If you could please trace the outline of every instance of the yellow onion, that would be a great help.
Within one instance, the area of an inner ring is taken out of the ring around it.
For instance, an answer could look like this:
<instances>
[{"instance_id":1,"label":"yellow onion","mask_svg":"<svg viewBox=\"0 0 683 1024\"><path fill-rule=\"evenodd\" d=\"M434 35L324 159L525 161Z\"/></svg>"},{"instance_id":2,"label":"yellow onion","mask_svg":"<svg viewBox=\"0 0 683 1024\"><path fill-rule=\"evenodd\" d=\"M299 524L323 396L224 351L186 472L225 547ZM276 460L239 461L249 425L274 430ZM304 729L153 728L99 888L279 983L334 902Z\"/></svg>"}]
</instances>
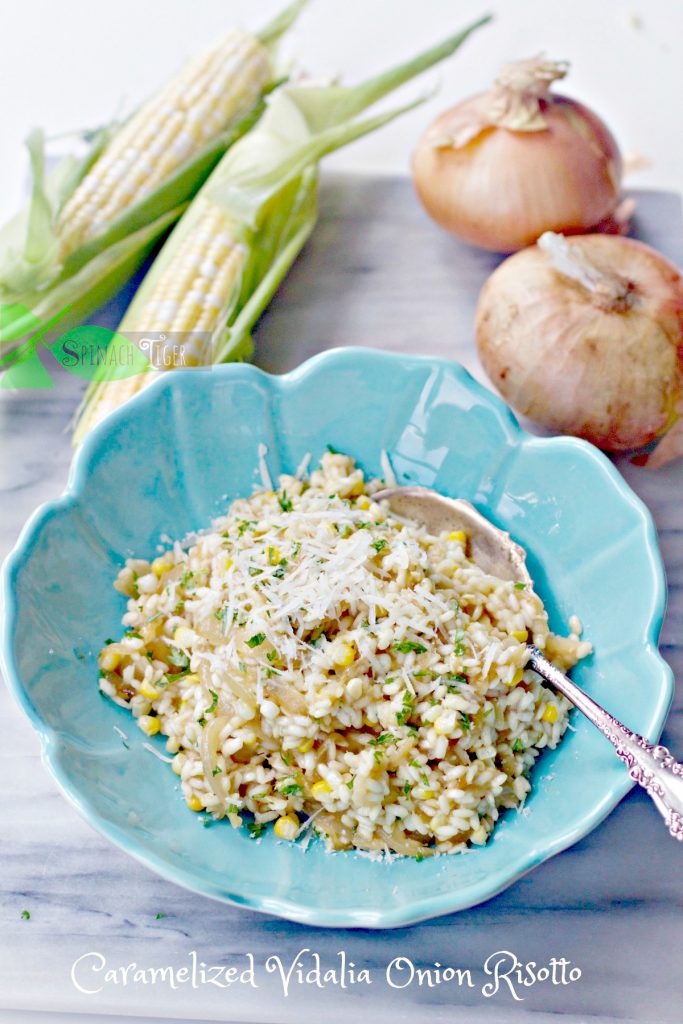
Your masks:
<instances>
[{"instance_id":1,"label":"yellow onion","mask_svg":"<svg viewBox=\"0 0 683 1024\"><path fill-rule=\"evenodd\" d=\"M597 234L568 238L548 232L534 246L507 258L490 276L479 297L476 318L477 344L483 367L512 408L548 429L585 438L608 452L631 452L650 446L637 460L655 467L683 453L683 282L677 269L659 253L643 243L623 237Z\"/></svg>"},{"instance_id":2,"label":"yellow onion","mask_svg":"<svg viewBox=\"0 0 683 1024\"><path fill-rule=\"evenodd\" d=\"M415 189L428 214L448 231L470 243L492 251L511 252L534 243L544 231L578 234L599 230L618 232L622 163L618 146L605 124L587 106L549 91L554 80L565 77L569 65L537 58L506 65L489 92L471 97L442 114L424 133L414 153L412 167Z\"/></svg>"}]
</instances>

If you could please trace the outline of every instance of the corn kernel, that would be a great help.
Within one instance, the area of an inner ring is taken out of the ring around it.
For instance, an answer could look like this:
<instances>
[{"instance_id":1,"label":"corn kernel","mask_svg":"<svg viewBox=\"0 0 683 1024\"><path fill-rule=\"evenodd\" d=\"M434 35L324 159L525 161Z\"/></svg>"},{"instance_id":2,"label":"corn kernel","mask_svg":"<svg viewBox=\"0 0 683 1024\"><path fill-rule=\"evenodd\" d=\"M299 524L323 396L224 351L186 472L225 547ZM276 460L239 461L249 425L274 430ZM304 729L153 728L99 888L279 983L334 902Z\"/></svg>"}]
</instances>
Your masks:
<instances>
[{"instance_id":1,"label":"corn kernel","mask_svg":"<svg viewBox=\"0 0 683 1024\"><path fill-rule=\"evenodd\" d=\"M508 686L511 688L516 687L522 681L524 672L524 668L518 668L513 675L511 680L509 681Z\"/></svg>"},{"instance_id":2,"label":"corn kernel","mask_svg":"<svg viewBox=\"0 0 683 1024\"><path fill-rule=\"evenodd\" d=\"M106 649L100 654L99 661L99 667L105 671L114 671L118 666L121 660L121 654L116 651Z\"/></svg>"},{"instance_id":3,"label":"corn kernel","mask_svg":"<svg viewBox=\"0 0 683 1024\"><path fill-rule=\"evenodd\" d=\"M159 696L160 692L158 689L148 682L144 682L140 687L140 693L144 696L150 700L153 700Z\"/></svg>"},{"instance_id":4,"label":"corn kernel","mask_svg":"<svg viewBox=\"0 0 683 1024\"><path fill-rule=\"evenodd\" d=\"M174 566L161 556L153 560L151 564L152 571L157 577L161 577L166 572L170 570Z\"/></svg>"},{"instance_id":5,"label":"corn kernel","mask_svg":"<svg viewBox=\"0 0 683 1024\"><path fill-rule=\"evenodd\" d=\"M422 798L426 800L432 799L435 795L433 790L429 789L422 789Z\"/></svg>"},{"instance_id":6,"label":"corn kernel","mask_svg":"<svg viewBox=\"0 0 683 1024\"><path fill-rule=\"evenodd\" d=\"M274 833L278 838L292 841L296 839L300 827L298 818L292 814L288 814L277 819L274 826Z\"/></svg>"},{"instance_id":7,"label":"corn kernel","mask_svg":"<svg viewBox=\"0 0 683 1024\"><path fill-rule=\"evenodd\" d=\"M202 799L196 794L192 794L187 800L187 805L189 809L193 811L198 812L204 809L204 804Z\"/></svg>"},{"instance_id":8,"label":"corn kernel","mask_svg":"<svg viewBox=\"0 0 683 1024\"><path fill-rule=\"evenodd\" d=\"M371 501L367 495L361 495L357 502L357 508L362 510L366 510L370 508Z\"/></svg>"},{"instance_id":9,"label":"corn kernel","mask_svg":"<svg viewBox=\"0 0 683 1024\"><path fill-rule=\"evenodd\" d=\"M139 727L147 736L152 736L160 732L160 728L159 720L157 717L148 715L142 715L136 720Z\"/></svg>"},{"instance_id":10,"label":"corn kernel","mask_svg":"<svg viewBox=\"0 0 683 1024\"><path fill-rule=\"evenodd\" d=\"M272 566L276 566L280 560L281 554L278 548L274 547L268 547L268 563Z\"/></svg>"},{"instance_id":11,"label":"corn kernel","mask_svg":"<svg viewBox=\"0 0 683 1024\"><path fill-rule=\"evenodd\" d=\"M314 740L311 738L306 738L298 745L297 750L302 753L307 753L311 751L314 745Z\"/></svg>"},{"instance_id":12,"label":"corn kernel","mask_svg":"<svg viewBox=\"0 0 683 1024\"><path fill-rule=\"evenodd\" d=\"M543 721L547 722L551 724L557 721L558 717L558 711L556 706L552 704L547 704L545 707L541 717Z\"/></svg>"},{"instance_id":13,"label":"corn kernel","mask_svg":"<svg viewBox=\"0 0 683 1024\"><path fill-rule=\"evenodd\" d=\"M363 494L364 485L364 481L360 479L353 484L349 489L348 494L351 496L359 496Z\"/></svg>"},{"instance_id":14,"label":"corn kernel","mask_svg":"<svg viewBox=\"0 0 683 1024\"><path fill-rule=\"evenodd\" d=\"M466 541L467 537L466 532L459 530L457 531L453 531L448 534L448 540L453 541L457 541L463 543Z\"/></svg>"},{"instance_id":15,"label":"corn kernel","mask_svg":"<svg viewBox=\"0 0 683 1024\"><path fill-rule=\"evenodd\" d=\"M485 845L488 838L488 834L485 828L481 825L472 831L470 838L471 842L476 845Z\"/></svg>"},{"instance_id":16,"label":"corn kernel","mask_svg":"<svg viewBox=\"0 0 683 1024\"><path fill-rule=\"evenodd\" d=\"M319 799L323 796L332 792L332 788L327 781L321 779L314 784L311 788L311 793L314 798Z\"/></svg>"},{"instance_id":17,"label":"corn kernel","mask_svg":"<svg viewBox=\"0 0 683 1024\"><path fill-rule=\"evenodd\" d=\"M525 628L524 630L513 631L510 635L520 643L526 643L528 636L528 632Z\"/></svg>"},{"instance_id":18,"label":"corn kernel","mask_svg":"<svg viewBox=\"0 0 683 1024\"><path fill-rule=\"evenodd\" d=\"M227 559L226 557L223 567L223 571L228 571L233 565L234 564L232 559L228 557Z\"/></svg>"},{"instance_id":19,"label":"corn kernel","mask_svg":"<svg viewBox=\"0 0 683 1024\"><path fill-rule=\"evenodd\" d=\"M174 642L182 646L188 646L193 641L194 635L192 630L184 626L180 626L174 631L173 638Z\"/></svg>"},{"instance_id":20,"label":"corn kernel","mask_svg":"<svg viewBox=\"0 0 683 1024\"><path fill-rule=\"evenodd\" d=\"M344 667L351 665L354 661L356 657L356 653L355 649L351 644L345 643L340 643L333 655L335 666Z\"/></svg>"}]
</instances>

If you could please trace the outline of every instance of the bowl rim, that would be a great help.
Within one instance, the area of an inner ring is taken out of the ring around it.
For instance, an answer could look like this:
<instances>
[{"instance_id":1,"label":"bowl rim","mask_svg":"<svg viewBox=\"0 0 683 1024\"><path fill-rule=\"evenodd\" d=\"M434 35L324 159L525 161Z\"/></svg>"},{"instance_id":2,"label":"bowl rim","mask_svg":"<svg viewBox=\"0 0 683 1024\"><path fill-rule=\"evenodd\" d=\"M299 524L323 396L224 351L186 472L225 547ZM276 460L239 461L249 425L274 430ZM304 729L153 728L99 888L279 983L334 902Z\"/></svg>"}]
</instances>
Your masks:
<instances>
[{"instance_id":1,"label":"bowl rim","mask_svg":"<svg viewBox=\"0 0 683 1024\"><path fill-rule=\"evenodd\" d=\"M42 761L66 798L95 830L147 868L191 892L230 904L304 924L321 927L385 929L403 927L477 905L495 897L539 864L573 845L597 827L635 784L626 772L612 781L602 797L576 826L561 831L525 851L509 871L497 870L462 889L442 893L376 911L361 906L332 910L278 896L249 898L204 878L198 881L191 868L172 867L159 855L150 851L91 808L61 766L59 753L62 743L59 732L46 724L25 690L14 653L14 641L18 611L14 584L46 522L63 509L76 506L88 465L102 443L134 409L153 402L162 391L196 374L190 369L166 373L95 427L74 454L65 488L59 497L43 502L31 513L3 564L0 579L4 610L0 632L0 667L10 693L40 737ZM516 448L530 442L546 446L566 446L594 462L640 519L644 534L643 540L652 577L645 648L660 673L658 698L652 705L648 739L659 739L674 695L673 672L659 650L658 643L666 609L666 578L655 526L650 511L607 457L591 444L575 437L538 437L523 429L502 399L476 380L459 362L438 357L394 353L361 346L335 347L317 354L285 374L271 374L251 364L227 364L211 367L210 382L226 377L269 382L269 386L285 390L318 371L359 359L428 366L451 373L508 428Z\"/></svg>"}]
</instances>

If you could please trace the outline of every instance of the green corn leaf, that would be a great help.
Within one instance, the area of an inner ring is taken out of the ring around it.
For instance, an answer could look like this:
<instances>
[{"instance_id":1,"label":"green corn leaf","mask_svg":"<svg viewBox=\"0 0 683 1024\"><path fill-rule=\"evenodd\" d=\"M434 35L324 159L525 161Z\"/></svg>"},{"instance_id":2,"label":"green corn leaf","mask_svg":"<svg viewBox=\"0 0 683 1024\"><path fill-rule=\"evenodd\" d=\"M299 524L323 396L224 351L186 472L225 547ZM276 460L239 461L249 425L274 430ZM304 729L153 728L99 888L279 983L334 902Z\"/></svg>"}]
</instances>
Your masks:
<instances>
[{"instance_id":1,"label":"green corn leaf","mask_svg":"<svg viewBox=\"0 0 683 1024\"><path fill-rule=\"evenodd\" d=\"M44 136L40 130L34 130L27 139L26 143L30 156L32 176L32 191L23 258L29 263L38 264L45 258L50 258L56 249L57 242L53 222L54 218L52 206L46 190L44 148Z\"/></svg>"},{"instance_id":2,"label":"green corn leaf","mask_svg":"<svg viewBox=\"0 0 683 1024\"><path fill-rule=\"evenodd\" d=\"M262 29L256 33L256 38L267 48L272 50L276 47L285 33L292 27L309 0L295 0L277 15Z\"/></svg>"},{"instance_id":3,"label":"green corn leaf","mask_svg":"<svg viewBox=\"0 0 683 1024\"><path fill-rule=\"evenodd\" d=\"M44 288L54 280L59 271L54 221L59 211L110 138L114 127L110 125L91 133L88 152L80 159L70 156L63 158L49 174L44 173L44 135L39 128L31 132L26 142L32 171L32 186L30 199L26 206L0 229L0 301L26 303L28 294L33 290Z\"/></svg>"}]
</instances>

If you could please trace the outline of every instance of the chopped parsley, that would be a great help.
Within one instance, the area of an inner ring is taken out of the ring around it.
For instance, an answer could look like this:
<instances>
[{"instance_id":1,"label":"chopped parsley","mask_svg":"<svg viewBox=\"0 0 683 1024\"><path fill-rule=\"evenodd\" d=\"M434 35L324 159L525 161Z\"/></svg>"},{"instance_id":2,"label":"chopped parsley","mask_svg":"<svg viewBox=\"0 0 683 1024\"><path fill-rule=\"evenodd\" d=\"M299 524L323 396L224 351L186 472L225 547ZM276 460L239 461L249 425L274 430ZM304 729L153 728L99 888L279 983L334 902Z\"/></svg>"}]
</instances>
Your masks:
<instances>
[{"instance_id":1,"label":"chopped parsley","mask_svg":"<svg viewBox=\"0 0 683 1024\"><path fill-rule=\"evenodd\" d=\"M219 767L221 766L217 766L213 769L212 774L213 778L214 777L220 774L222 774L222 769Z\"/></svg>"},{"instance_id":2,"label":"chopped parsley","mask_svg":"<svg viewBox=\"0 0 683 1024\"><path fill-rule=\"evenodd\" d=\"M512 745L512 751L516 753L520 753L524 751L525 747L523 742L521 738L517 738Z\"/></svg>"},{"instance_id":3,"label":"chopped parsley","mask_svg":"<svg viewBox=\"0 0 683 1024\"><path fill-rule=\"evenodd\" d=\"M219 621L224 622L227 611L227 607L228 606L224 605L214 613L215 618Z\"/></svg>"},{"instance_id":4,"label":"chopped parsley","mask_svg":"<svg viewBox=\"0 0 683 1024\"><path fill-rule=\"evenodd\" d=\"M212 698L211 705L205 710L204 714L207 715L214 712L217 706L218 702L218 694L210 688L209 692Z\"/></svg>"},{"instance_id":5,"label":"chopped parsley","mask_svg":"<svg viewBox=\"0 0 683 1024\"><path fill-rule=\"evenodd\" d=\"M287 495L286 490L283 490L282 494L278 494L278 502L282 511L285 512L291 512L293 508L293 504L291 500Z\"/></svg>"},{"instance_id":6,"label":"chopped parsley","mask_svg":"<svg viewBox=\"0 0 683 1024\"><path fill-rule=\"evenodd\" d=\"M467 713L461 712L460 715L460 723L462 728L464 732L470 732L471 722L470 718Z\"/></svg>"},{"instance_id":7,"label":"chopped parsley","mask_svg":"<svg viewBox=\"0 0 683 1024\"><path fill-rule=\"evenodd\" d=\"M279 788L279 792L287 796L292 796L297 794L301 792L303 788L301 784L297 783L289 783Z\"/></svg>"},{"instance_id":8,"label":"chopped parsley","mask_svg":"<svg viewBox=\"0 0 683 1024\"><path fill-rule=\"evenodd\" d=\"M158 912L155 916L155 920L160 920L167 917L167 914L162 912Z\"/></svg>"},{"instance_id":9,"label":"chopped parsley","mask_svg":"<svg viewBox=\"0 0 683 1024\"><path fill-rule=\"evenodd\" d=\"M412 652L419 654L426 653L427 649L424 645L414 641L404 640L405 641L400 641L393 644L393 648L400 653L406 654Z\"/></svg>"},{"instance_id":10,"label":"chopped parsley","mask_svg":"<svg viewBox=\"0 0 683 1024\"><path fill-rule=\"evenodd\" d=\"M522 582L515 582L514 585L514 589L518 590L522 590L526 589L526 584Z\"/></svg>"},{"instance_id":11,"label":"chopped parsley","mask_svg":"<svg viewBox=\"0 0 683 1024\"><path fill-rule=\"evenodd\" d=\"M346 784L347 788L352 789L353 789L355 778L351 778Z\"/></svg>"},{"instance_id":12,"label":"chopped parsley","mask_svg":"<svg viewBox=\"0 0 683 1024\"><path fill-rule=\"evenodd\" d=\"M382 551L387 545L387 540L378 540L374 542L373 541L372 546L378 553Z\"/></svg>"},{"instance_id":13,"label":"chopped parsley","mask_svg":"<svg viewBox=\"0 0 683 1024\"><path fill-rule=\"evenodd\" d=\"M250 822L247 827L251 838L256 839L261 837L265 831L266 827L265 823L254 822Z\"/></svg>"},{"instance_id":14,"label":"chopped parsley","mask_svg":"<svg viewBox=\"0 0 683 1024\"><path fill-rule=\"evenodd\" d=\"M238 537L242 537L247 530L256 525L256 521L242 520L238 520Z\"/></svg>"},{"instance_id":15,"label":"chopped parsley","mask_svg":"<svg viewBox=\"0 0 683 1024\"><path fill-rule=\"evenodd\" d=\"M29 911L24 909L21 913L21 918L24 920L30 920L31 916Z\"/></svg>"},{"instance_id":16,"label":"chopped parsley","mask_svg":"<svg viewBox=\"0 0 683 1024\"><path fill-rule=\"evenodd\" d=\"M461 674L450 673L444 677L446 681L445 684L448 693L457 693L461 685L467 683L467 678Z\"/></svg>"},{"instance_id":17,"label":"chopped parsley","mask_svg":"<svg viewBox=\"0 0 683 1024\"><path fill-rule=\"evenodd\" d=\"M327 450L330 454L335 455L340 454L340 452L330 444L327 444L326 447Z\"/></svg>"},{"instance_id":18,"label":"chopped parsley","mask_svg":"<svg viewBox=\"0 0 683 1024\"><path fill-rule=\"evenodd\" d=\"M292 761L291 755L287 752L283 752L281 755L282 760L286 766L290 766Z\"/></svg>"},{"instance_id":19,"label":"chopped parsley","mask_svg":"<svg viewBox=\"0 0 683 1024\"><path fill-rule=\"evenodd\" d=\"M454 655L457 657L461 657L465 655L464 630L457 630L454 639Z\"/></svg>"},{"instance_id":20,"label":"chopped parsley","mask_svg":"<svg viewBox=\"0 0 683 1024\"><path fill-rule=\"evenodd\" d=\"M398 743L398 738L390 733L383 733L379 736L371 741L369 745L376 748L374 752L374 759L377 764L380 764L382 760L384 752L382 748L393 743Z\"/></svg>"},{"instance_id":21,"label":"chopped parsley","mask_svg":"<svg viewBox=\"0 0 683 1024\"><path fill-rule=\"evenodd\" d=\"M191 570L187 570L182 575L179 582L181 586L185 588L189 588L194 578L194 574Z\"/></svg>"},{"instance_id":22,"label":"chopped parsley","mask_svg":"<svg viewBox=\"0 0 683 1024\"><path fill-rule=\"evenodd\" d=\"M253 566L248 567L248 572L250 576L257 576L262 574L263 570L260 568Z\"/></svg>"},{"instance_id":23,"label":"chopped parsley","mask_svg":"<svg viewBox=\"0 0 683 1024\"><path fill-rule=\"evenodd\" d=\"M261 645L265 640L265 633L258 633L250 637L247 641L247 646L253 649L254 648Z\"/></svg>"},{"instance_id":24,"label":"chopped parsley","mask_svg":"<svg viewBox=\"0 0 683 1024\"><path fill-rule=\"evenodd\" d=\"M189 666L176 673L167 673L163 675L161 679L157 684L159 686L163 688L171 683L175 682L180 679L189 674L190 671Z\"/></svg>"},{"instance_id":25,"label":"chopped parsley","mask_svg":"<svg viewBox=\"0 0 683 1024\"><path fill-rule=\"evenodd\" d=\"M274 651L267 652L266 656L268 661L272 663L276 662L279 656L277 650L272 650Z\"/></svg>"},{"instance_id":26,"label":"chopped parsley","mask_svg":"<svg viewBox=\"0 0 683 1024\"><path fill-rule=\"evenodd\" d=\"M239 813L239 808L234 804L229 804L226 809L227 814L235 814L235 815Z\"/></svg>"},{"instance_id":27,"label":"chopped parsley","mask_svg":"<svg viewBox=\"0 0 683 1024\"><path fill-rule=\"evenodd\" d=\"M292 557L296 558L299 554L302 546L301 542L297 541L293 546L292 551Z\"/></svg>"},{"instance_id":28,"label":"chopped parsley","mask_svg":"<svg viewBox=\"0 0 683 1024\"><path fill-rule=\"evenodd\" d=\"M410 795L410 793L412 788L412 784L408 781L407 780L404 784L403 788L403 792L406 796Z\"/></svg>"},{"instance_id":29,"label":"chopped parsley","mask_svg":"<svg viewBox=\"0 0 683 1024\"><path fill-rule=\"evenodd\" d=\"M403 696L403 705L401 711L396 714L397 725L406 725L414 710L415 706L414 696L406 689Z\"/></svg>"},{"instance_id":30,"label":"chopped parsley","mask_svg":"<svg viewBox=\"0 0 683 1024\"><path fill-rule=\"evenodd\" d=\"M370 746L382 746L398 742L398 738L390 733L383 733L376 738L370 741Z\"/></svg>"},{"instance_id":31,"label":"chopped parsley","mask_svg":"<svg viewBox=\"0 0 683 1024\"><path fill-rule=\"evenodd\" d=\"M285 558L281 558L273 574L274 578L281 579L285 576L285 570L287 566L287 561Z\"/></svg>"}]
</instances>

